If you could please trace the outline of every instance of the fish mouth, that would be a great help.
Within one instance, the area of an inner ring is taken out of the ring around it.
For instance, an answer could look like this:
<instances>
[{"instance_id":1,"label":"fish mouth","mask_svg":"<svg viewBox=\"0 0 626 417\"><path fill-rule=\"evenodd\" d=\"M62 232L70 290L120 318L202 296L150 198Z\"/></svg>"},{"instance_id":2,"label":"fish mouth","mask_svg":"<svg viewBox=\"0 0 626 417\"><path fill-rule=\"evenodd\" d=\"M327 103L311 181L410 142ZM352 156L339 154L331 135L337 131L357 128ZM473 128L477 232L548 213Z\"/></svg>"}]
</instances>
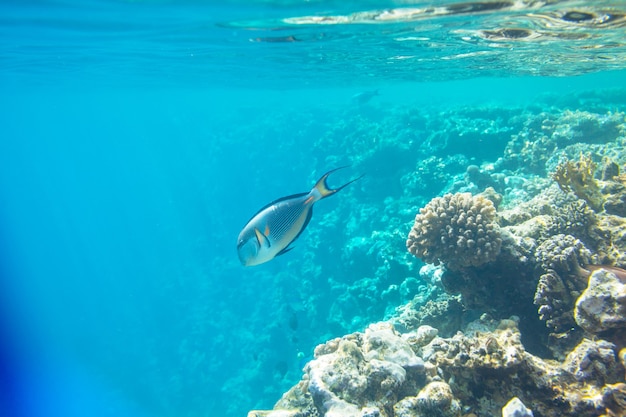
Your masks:
<instances>
[{"instance_id":1,"label":"fish mouth","mask_svg":"<svg viewBox=\"0 0 626 417\"><path fill-rule=\"evenodd\" d=\"M243 239L238 242L237 247L237 252L240 262L244 266L250 266L255 264L255 260L258 254L259 250L258 245L254 239Z\"/></svg>"},{"instance_id":2,"label":"fish mouth","mask_svg":"<svg viewBox=\"0 0 626 417\"><path fill-rule=\"evenodd\" d=\"M238 246L237 251L240 262L243 266L248 266L249 257L245 256L244 252L240 250L242 246Z\"/></svg>"}]
</instances>

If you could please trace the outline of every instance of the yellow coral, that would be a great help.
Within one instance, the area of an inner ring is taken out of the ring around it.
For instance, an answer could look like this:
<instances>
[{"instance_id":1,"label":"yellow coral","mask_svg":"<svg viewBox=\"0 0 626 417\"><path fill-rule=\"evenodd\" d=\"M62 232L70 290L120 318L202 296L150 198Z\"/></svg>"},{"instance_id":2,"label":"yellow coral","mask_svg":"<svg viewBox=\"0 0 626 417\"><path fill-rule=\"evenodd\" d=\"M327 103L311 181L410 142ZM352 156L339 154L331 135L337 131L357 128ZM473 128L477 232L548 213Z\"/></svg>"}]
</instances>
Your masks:
<instances>
[{"instance_id":1,"label":"yellow coral","mask_svg":"<svg viewBox=\"0 0 626 417\"><path fill-rule=\"evenodd\" d=\"M594 211L598 212L602 211L604 200L594 176L596 165L592 160L590 156L585 156L581 153L580 159L577 161L565 160L559 164L551 175L563 192L572 192L579 198L585 200Z\"/></svg>"}]
</instances>

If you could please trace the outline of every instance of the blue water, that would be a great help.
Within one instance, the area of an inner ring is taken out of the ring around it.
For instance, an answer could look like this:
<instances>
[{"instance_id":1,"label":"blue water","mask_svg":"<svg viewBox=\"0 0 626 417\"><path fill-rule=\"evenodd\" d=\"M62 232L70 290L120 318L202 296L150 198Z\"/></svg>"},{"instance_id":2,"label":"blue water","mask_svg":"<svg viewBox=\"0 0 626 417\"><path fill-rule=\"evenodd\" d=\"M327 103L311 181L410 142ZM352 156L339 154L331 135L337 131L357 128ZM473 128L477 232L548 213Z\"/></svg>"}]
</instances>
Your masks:
<instances>
[{"instance_id":1,"label":"blue water","mask_svg":"<svg viewBox=\"0 0 626 417\"><path fill-rule=\"evenodd\" d=\"M624 110L623 90L614 89L625 86L623 28L578 24L571 32L593 34L594 50L580 49L588 40L517 42L478 38L475 25L498 27L497 19L546 34L547 29L521 12L506 10L484 15L426 16L417 20L320 26L284 23L287 17L344 15L404 6L395 2L271 1L83 1L5 1L0 4L0 320L1 415L14 416L239 416L254 408L269 408L298 379L316 344L388 317L396 306L414 297L381 302L380 290L417 272L420 262L379 282L385 256L401 253L415 210L390 219L368 215L404 197L400 177L416 166L410 154L403 160L358 140L381 138L406 115L421 113L433 120L448 108L483 106L521 109L536 105L573 106L611 90L614 111ZM240 266L234 242L242 226L259 207L280 196L307 191L325 171L343 165L353 165L330 179L335 186L365 172L366 178L316 206L311 224L289 254L254 269ZM398 229L398 242L366 243L358 260L345 248L354 239L375 240L375 231L389 232L388 227ZM447 187L434 179L423 195L412 196L407 207L418 207ZM362 106L351 100L353 94L377 88L381 94ZM482 159L481 149L467 149L473 158ZM420 130L410 140L423 141L427 132Z\"/></svg>"}]
</instances>

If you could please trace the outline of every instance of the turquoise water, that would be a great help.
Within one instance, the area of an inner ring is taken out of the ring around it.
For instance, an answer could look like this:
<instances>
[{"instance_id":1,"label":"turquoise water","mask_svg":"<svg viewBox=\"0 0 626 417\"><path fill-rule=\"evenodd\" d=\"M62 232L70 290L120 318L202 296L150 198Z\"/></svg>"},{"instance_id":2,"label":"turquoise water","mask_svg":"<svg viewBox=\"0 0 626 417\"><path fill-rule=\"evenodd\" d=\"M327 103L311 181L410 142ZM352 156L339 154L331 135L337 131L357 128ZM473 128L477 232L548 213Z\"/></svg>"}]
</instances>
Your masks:
<instances>
[{"instance_id":1,"label":"turquoise water","mask_svg":"<svg viewBox=\"0 0 626 417\"><path fill-rule=\"evenodd\" d=\"M418 276L421 261L407 257L404 242L418 207L446 191L467 165L495 162L505 144L485 141L450 149L438 147L431 134L477 120L492 120L503 133L513 116L553 109L620 112L626 108L626 56L623 2L558 2L554 4L499 2L498 8L458 2L228 1L34 1L4 1L0 6L0 235L1 261L0 324L3 416L239 416L251 409L269 408L297 380L317 344L393 315L397 307L430 290L424 282L385 299L384 290ZM236 236L254 211L276 198L309 190L324 171L350 164L329 181L335 186L363 173L365 178L315 206L313 220L291 252L263 266L243 268L235 252ZM432 155L441 158L441 172L409 190L403 178ZM352 97L357 93L378 89L379 95L362 104ZM406 259L399 270L388 266L391 259Z\"/></svg>"}]
</instances>

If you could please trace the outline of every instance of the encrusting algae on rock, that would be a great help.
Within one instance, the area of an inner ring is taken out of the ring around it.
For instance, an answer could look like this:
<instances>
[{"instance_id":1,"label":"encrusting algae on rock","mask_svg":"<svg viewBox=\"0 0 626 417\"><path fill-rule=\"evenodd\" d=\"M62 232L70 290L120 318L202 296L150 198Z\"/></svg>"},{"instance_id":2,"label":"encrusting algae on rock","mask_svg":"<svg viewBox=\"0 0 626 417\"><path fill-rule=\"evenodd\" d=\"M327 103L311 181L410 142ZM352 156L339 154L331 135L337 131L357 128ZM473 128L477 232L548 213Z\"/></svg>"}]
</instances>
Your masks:
<instances>
[{"instance_id":1,"label":"encrusting algae on rock","mask_svg":"<svg viewBox=\"0 0 626 417\"><path fill-rule=\"evenodd\" d=\"M611 411L619 401L619 384L624 375L623 363L617 361L613 345L604 341L596 342L586 339L562 362L541 359L527 352L522 343L517 324L517 318L497 322L483 318L472 327L484 329L467 335L460 333L451 338L441 338L428 331L430 338L418 337L419 330L400 334L388 323L373 324L363 333L355 333L330 341L316 349L315 358L306 367L302 380L282 397L271 411L250 411L247 417L309 417L316 416L339 417L426 417L497 416L509 401L516 397L531 408L535 415L545 417L619 415Z\"/></svg>"},{"instance_id":2,"label":"encrusting algae on rock","mask_svg":"<svg viewBox=\"0 0 626 417\"><path fill-rule=\"evenodd\" d=\"M586 331L593 334L600 333L614 329L626 329L626 284L623 280L618 278L617 273L606 269L598 269L590 274L587 287L576 302L574 316L577 324Z\"/></svg>"}]
</instances>

